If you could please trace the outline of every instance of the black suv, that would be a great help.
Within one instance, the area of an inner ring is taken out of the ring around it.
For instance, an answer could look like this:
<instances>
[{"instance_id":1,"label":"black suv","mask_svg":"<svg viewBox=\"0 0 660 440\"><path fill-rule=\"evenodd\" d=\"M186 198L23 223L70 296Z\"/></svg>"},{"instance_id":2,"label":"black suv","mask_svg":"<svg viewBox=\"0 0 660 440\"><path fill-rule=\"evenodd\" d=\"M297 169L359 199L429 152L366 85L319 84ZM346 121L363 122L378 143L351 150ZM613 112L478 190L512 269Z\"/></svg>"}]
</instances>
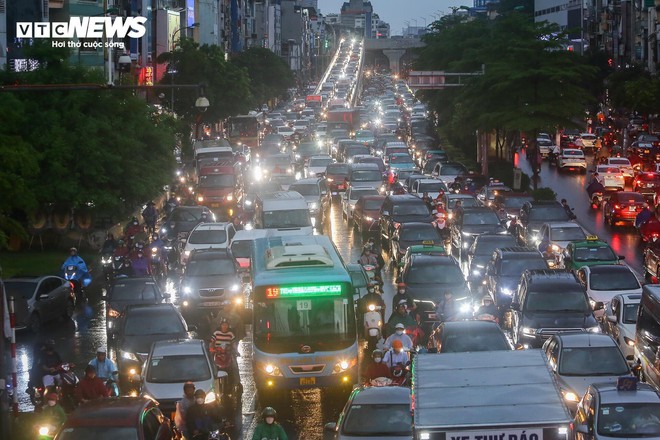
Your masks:
<instances>
[{"instance_id":1,"label":"black suv","mask_svg":"<svg viewBox=\"0 0 660 440\"><path fill-rule=\"evenodd\" d=\"M490 260L486 267L486 289L502 314L509 309L513 295L517 291L518 285L521 275L525 270L546 269L547 265L546 261L541 253L536 249L529 247L514 247L497 248L493 253Z\"/></svg>"},{"instance_id":2,"label":"black suv","mask_svg":"<svg viewBox=\"0 0 660 440\"><path fill-rule=\"evenodd\" d=\"M511 304L513 342L518 346L522 346L526 348L540 348L546 340L556 333L563 331L574 331L599 332L600 328L593 314L586 291L574 274L570 270L556 269L550 270L537 270L525 271L522 275L518 289Z\"/></svg>"},{"instance_id":3,"label":"black suv","mask_svg":"<svg viewBox=\"0 0 660 440\"><path fill-rule=\"evenodd\" d=\"M559 222L567 222L572 220L559 201L529 201L524 203L520 211L516 230L516 234L521 245L532 246L536 246L536 240L540 238L539 233L541 228L544 223Z\"/></svg>"},{"instance_id":4,"label":"black suv","mask_svg":"<svg viewBox=\"0 0 660 440\"><path fill-rule=\"evenodd\" d=\"M456 218L451 224L450 230L452 251L458 251L456 255L465 256L477 236L486 233L499 233L506 234L507 232L502 222L494 211L486 207L472 207L465 208L462 218Z\"/></svg>"},{"instance_id":5,"label":"black suv","mask_svg":"<svg viewBox=\"0 0 660 440\"><path fill-rule=\"evenodd\" d=\"M499 248L508 248L516 245L515 238L509 234L483 234L476 237L473 243L467 252L468 258L468 268L467 279L473 292L478 292L478 289L485 284L484 281L486 273L486 267L492 256L494 251Z\"/></svg>"},{"instance_id":6,"label":"black suv","mask_svg":"<svg viewBox=\"0 0 660 440\"><path fill-rule=\"evenodd\" d=\"M380 228L382 244L382 249L389 249L392 238L397 225L401 223L414 222L419 222L430 223L433 219L426 204L419 198L410 194L404 195L391 195L386 197L381 208L380 215Z\"/></svg>"}]
</instances>

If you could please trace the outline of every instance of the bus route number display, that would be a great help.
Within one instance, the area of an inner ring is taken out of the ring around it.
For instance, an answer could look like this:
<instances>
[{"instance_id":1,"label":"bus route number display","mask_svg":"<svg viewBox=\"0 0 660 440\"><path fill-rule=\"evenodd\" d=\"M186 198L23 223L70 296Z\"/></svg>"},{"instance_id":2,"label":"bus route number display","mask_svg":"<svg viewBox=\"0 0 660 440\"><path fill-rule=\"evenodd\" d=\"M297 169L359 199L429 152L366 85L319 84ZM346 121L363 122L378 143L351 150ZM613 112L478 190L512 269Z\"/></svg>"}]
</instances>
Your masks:
<instances>
[{"instance_id":1,"label":"bus route number display","mask_svg":"<svg viewBox=\"0 0 660 440\"><path fill-rule=\"evenodd\" d=\"M308 295L329 296L341 295L342 287L339 283L334 285L310 285L288 286L272 286L266 288L266 298L275 298L296 297Z\"/></svg>"}]
</instances>

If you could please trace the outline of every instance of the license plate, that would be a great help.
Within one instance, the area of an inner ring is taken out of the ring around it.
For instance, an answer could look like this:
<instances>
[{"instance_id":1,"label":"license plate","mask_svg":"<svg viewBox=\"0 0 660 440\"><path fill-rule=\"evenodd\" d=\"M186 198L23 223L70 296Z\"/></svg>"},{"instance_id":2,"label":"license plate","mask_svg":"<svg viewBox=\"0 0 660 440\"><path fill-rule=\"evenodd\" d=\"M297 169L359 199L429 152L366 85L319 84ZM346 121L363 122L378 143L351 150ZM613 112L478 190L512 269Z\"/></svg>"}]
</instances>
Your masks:
<instances>
[{"instance_id":1,"label":"license plate","mask_svg":"<svg viewBox=\"0 0 660 440\"><path fill-rule=\"evenodd\" d=\"M437 319L437 314L435 313L429 313L428 317L430 318L428 319L435 319L433 320Z\"/></svg>"},{"instance_id":2,"label":"license plate","mask_svg":"<svg viewBox=\"0 0 660 440\"><path fill-rule=\"evenodd\" d=\"M338 195L338 193L336 192L332 192L333 197L334 196Z\"/></svg>"},{"instance_id":3,"label":"license plate","mask_svg":"<svg viewBox=\"0 0 660 440\"><path fill-rule=\"evenodd\" d=\"M300 385L314 385L316 384L315 377L309 377L307 378L301 378L299 379Z\"/></svg>"},{"instance_id":4,"label":"license plate","mask_svg":"<svg viewBox=\"0 0 660 440\"><path fill-rule=\"evenodd\" d=\"M650 152L650 150L646 149L644 151L645 154L649 154Z\"/></svg>"},{"instance_id":5,"label":"license plate","mask_svg":"<svg viewBox=\"0 0 660 440\"><path fill-rule=\"evenodd\" d=\"M203 307L221 307L224 305L223 302L202 302L200 305Z\"/></svg>"},{"instance_id":6,"label":"license plate","mask_svg":"<svg viewBox=\"0 0 660 440\"><path fill-rule=\"evenodd\" d=\"M636 210L635 206L629 206L629 211L634 212Z\"/></svg>"},{"instance_id":7,"label":"license plate","mask_svg":"<svg viewBox=\"0 0 660 440\"><path fill-rule=\"evenodd\" d=\"M210 206L212 208L219 208L220 206L220 204L218 203L211 203Z\"/></svg>"},{"instance_id":8,"label":"license plate","mask_svg":"<svg viewBox=\"0 0 660 440\"><path fill-rule=\"evenodd\" d=\"M345 189L345 186L343 185L338 185L338 189Z\"/></svg>"}]
</instances>

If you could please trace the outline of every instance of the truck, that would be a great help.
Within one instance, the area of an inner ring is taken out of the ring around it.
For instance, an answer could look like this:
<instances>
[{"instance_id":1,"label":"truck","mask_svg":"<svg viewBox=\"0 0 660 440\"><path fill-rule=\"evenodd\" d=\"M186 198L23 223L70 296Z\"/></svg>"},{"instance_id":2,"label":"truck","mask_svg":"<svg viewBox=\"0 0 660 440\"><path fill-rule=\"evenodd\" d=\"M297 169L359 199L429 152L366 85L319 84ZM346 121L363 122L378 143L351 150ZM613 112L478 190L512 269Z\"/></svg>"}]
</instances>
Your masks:
<instances>
[{"instance_id":1,"label":"truck","mask_svg":"<svg viewBox=\"0 0 660 440\"><path fill-rule=\"evenodd\" d=\"M508 351L467 352L417 355L413 362L412 375L412 385L413 439L418 440L568 440L571 418L542 350L517 350Z\"/></svg>"},{"instance_id":2,"label":"truck","mask_svg":"<svg viewBox=\"0 0 660 440\"><path fill-rule=\"evenodd\" d=\"M326 115L327 129L328 132L337 129L343 129L353 133L360 128L359 110L351 108L341 108L339 109L329 110Z\"/></svg>"}]
</instances>

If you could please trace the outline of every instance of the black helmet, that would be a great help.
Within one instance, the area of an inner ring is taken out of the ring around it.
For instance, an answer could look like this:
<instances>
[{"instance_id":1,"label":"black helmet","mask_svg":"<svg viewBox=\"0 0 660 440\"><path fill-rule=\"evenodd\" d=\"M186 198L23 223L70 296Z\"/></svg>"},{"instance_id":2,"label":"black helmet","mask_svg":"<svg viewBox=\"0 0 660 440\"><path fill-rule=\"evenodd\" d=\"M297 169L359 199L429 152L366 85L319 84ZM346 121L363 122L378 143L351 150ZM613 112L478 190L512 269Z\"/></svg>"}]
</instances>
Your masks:
<instances>
[{"instance_id":1,"label":"black helmet","mask_svg":"<svg viewBox=\"0 0 660 440\"><path fill-rule=\"evenodd\" d=\"M266 407L262 412L262 416L263 418L268 417L276 417L277 415L277 413L275 409L271 407Z\"/></svg>"},{"instance_id":2,"label":"black helmet","mask_svg":"<svg viewBox=\"0 0 660 440\"><path fill-rule=\"evenodd\" d=\"M197 389L194 394L194 397L197 398L205 398L206 396L206 392L202 389Z\"/></svg>"},{"instance_id":3,"label":"black helmet","mask_svg":"<svg viewBox=\"0 0 660 440\"><path fill-rule=\"evenodd\" d=\"M183 386L184 391L189 388L195 389L195 386L193 382L191 381L186 381ZM202 391L201 389L200 391Z\"/></svg>"}]
</instances>

